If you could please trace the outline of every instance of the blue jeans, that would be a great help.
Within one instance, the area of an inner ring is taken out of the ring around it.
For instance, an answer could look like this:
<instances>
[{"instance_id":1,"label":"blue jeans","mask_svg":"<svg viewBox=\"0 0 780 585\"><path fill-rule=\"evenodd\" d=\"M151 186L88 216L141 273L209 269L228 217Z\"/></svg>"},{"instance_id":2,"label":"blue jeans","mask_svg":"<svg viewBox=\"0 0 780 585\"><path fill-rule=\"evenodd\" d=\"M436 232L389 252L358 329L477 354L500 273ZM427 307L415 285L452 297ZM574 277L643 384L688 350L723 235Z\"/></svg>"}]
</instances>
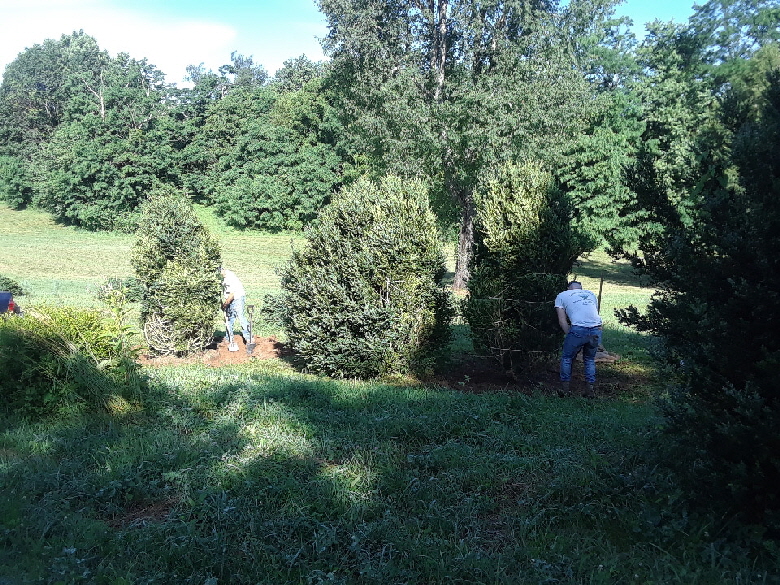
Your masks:
<instances>
[{"instance_id":1,"label":"blue jeans","mask_svg":"<svg viewBox=\"0 0 780 585\"><path fill-rule=\"evenodd\" d=\"M227 331L229 338L232 338L234 329L234 323L237 317L242 327L242 336L247 344L252 341L246 339L249 327L248 322L244 314L245 300L245 296L234 298L234 299L228 306L227 310L226 310L228 318L228 331Z\"/></svg>"},{"instance_id":2,"label":"blue jeans","mask_svg":"<svg viewBox=\"0 0 780 585\"><path fill-rule=\"evenodd\" d=\"M596 375L595 356L598 348L601 343L602 331L601 327L591 327L571 326L569 332L564 339L562 355L560 365L560 381L567 381L571 380L572 363L581 348L583 352L584 374L586 382L592 384L596 382Z\"/></svg>"}]
</instances>

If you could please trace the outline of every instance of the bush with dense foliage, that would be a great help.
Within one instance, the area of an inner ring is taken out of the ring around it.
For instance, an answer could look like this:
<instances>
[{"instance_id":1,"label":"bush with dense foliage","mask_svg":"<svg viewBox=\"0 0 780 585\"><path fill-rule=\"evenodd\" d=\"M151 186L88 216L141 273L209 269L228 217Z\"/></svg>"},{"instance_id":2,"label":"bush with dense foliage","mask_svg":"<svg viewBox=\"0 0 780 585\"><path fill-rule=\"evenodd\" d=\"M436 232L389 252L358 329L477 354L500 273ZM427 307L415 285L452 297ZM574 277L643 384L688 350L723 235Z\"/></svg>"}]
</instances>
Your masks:
<instances>
[{"instance_id":1,"label":"bush with dense foliage","mask_svg":"<svg viewBox=\"0 0 780 585\"><path fill-rule=\"evenodd\" d=\"M55 132L46 147L45 179L40 182L34 203L50 212L62 222L94 230L110 230L131 231L135 228L139 208L146 194L160 184L174 184L177 180L170 137L176 132L167 118L157 119L141 128L130 128L108 115L105 120L93 115L87 115L80 121L61 125Z\"/></svg>"},{"instance_id":2,"label":"bush with dense foliage","mask_svg":"<svg viewBox=\"0 0 780 585\"><path fill-rule=\"evenodd\" d=\"M220 307L220 252L218 242L196 216L190 203L184 196L171 192L157 193L144 205L132 254L132 264L142 288L141 309L141 323L145 338L151 352L161 355L184 355L204 349L212 340L215 320Z\"/></svg>"},{"instance_id":3,"label":"bush with dense foliage","mask_svg":"<svg viewBox=\"0 0 780 585\"><path fill-rule=\"evenodd\" d=\"M117 398L137 400L140 378L137 367L132 360L122 332L118 330L116 321L99 310L59 307L39 307L27 310L24 316L0 318L0 398L5 409L32 415L46 414L64 407L102 408Z\"/></svg>"},{"instance_id":4,"label":"bush with dense foliage","mask_svg":"<svg viewBox=\"0 0 780 585\"><path fill-rule=\"evenodd\" d=\"M150 189L159 184L177 183L179 173L174 154L180 146L181 129L171 115L170 91L163 74L144 59L136 60L123 53L113 57L99 47L95 39L80 31L25 49L6 69L0 88L0 156L0 198L15 207L33 204L50 212L60 221L90 229L116 229L132 232L137 218L137 209Z\"/></svg>"},{"instance_id":5,"label":"bush with dense foliage","mask_svg":"<svg viewBox=\"0 0 780 585\"><path fill-rule=\"evenodd\" d=\"M4 201L10 206L16 209L24 208L30 202L32 195L32 191L25 164L17 158L9 156L0 156L0 201Z\"/></svg>"},{"instance_id":6,"label":"bush with dense foliage","mask_svg":"<svg viewBox=\"0 0 780 585\"><path fill-rule=\"evenodd\" d=\"M475 195L477 206L477 219L475 223L475 251L472 262L468 297L463 306L464 317L470 325L475 346L495 356L505 368L514 371L528 366L537 358L545 358L560 347L561 334L553 307L554 297L565 288L567 276L574 261L583 250L581 244L584 240L573 233L570 223L571 213L566 196L556 185L551 174L535 161L516 165L504 165L483 181Z\"/></svg>"},{"instance_id":7,"label":"bush with dense foliage","mask_svg":"<svg viewBox=\"0 0 780 585\"><path fill-rule=\"evenodd\" d=\"M123 278L113 277L109 277L103 282L98 290L97 297L99 301L108 302L115 291L121 291L124 301L135 302L140 302L143 295L143 287L136 277Z\"/></svg>"},{"instance_id":8,"label":"bush with dense foliage","mask_svg":"<svg viewBox=\"0 0 780 585\"><path fill-rule=\"evenodd\" d=\"M362 180L345 190L325 209L309 233L305 249L296 252L282 271L281 316L292 349L306 370L334 376L367 378L394 373L420 372L431 368L450 340L451 296L440 284L445 271L439 235L423 184L387 178L380 183Z\"/></svg>"},{"instance_id":9,"label":"bush with dense foliage","mask_svg":"<svg viewBox=\"0 0 780 585\"><path fill-rule=\"evenodd\" d=\"M215 204L216 210L230 225L242 228L271 230L299 230L311 222L339 184L340 160L327 131L328 106L317 83L309 83L305 88L282 95L278 86L237 89L206 109L203 125L193 136L193 141L181 152L185 168L184 182L195 198Z\"/></svg>"},{"instance_id":10,"label":"bush with dense foliage","mask_svg":"<svg viewBox=\"0 0 780 585\"><path fill-rule=\"evenodd\" d=\"M15 296L21 296L25 294L25 292L21 285L15 280L5 276L0 275L0 291L4 291L11 292Z\"/></svg>"},{"instance_id":11,"label":"bush with dense foliage","mask_svg":"<svg viewBox=\"0 0 780 585\"><path fill-rule=\"evenodd\" d=\"M697 142L699 166L694 169L700 179L688 195L697 205L682 211L668 202L658 182L649 177L638 192L656 222L666 228L642 242L644 255L633 259L660 287L643 315L634 306L619 313L624 322L658 336L662 342L660 356L666 365L671 388L669 400L664 404L668 435L678 448L668 460L677 466L690 491L708 504L725 503L743 512L747 518L780 529L780 398L777 381L780 358L780 272L777 265L780 254L780 205L780 66L775 65L765 77L765 90L758 94L753 83L746 92L734 81Z\"/></svg>"}]
</instances>

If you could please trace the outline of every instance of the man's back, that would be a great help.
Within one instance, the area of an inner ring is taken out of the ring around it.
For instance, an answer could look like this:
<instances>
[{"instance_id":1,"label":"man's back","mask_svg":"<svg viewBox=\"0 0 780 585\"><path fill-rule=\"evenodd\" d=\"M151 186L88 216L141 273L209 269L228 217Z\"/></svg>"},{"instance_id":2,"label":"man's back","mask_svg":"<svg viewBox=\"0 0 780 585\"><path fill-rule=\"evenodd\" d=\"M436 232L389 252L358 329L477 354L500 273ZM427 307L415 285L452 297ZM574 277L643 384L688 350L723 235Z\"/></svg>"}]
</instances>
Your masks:
<instances>
[{"instance_id":1,"label":"man's back","mask_svg":"<svg viewBox=\"0 0 780 585\"><path fill-rule=\"evenodd\" d=\"M555 303L555 308L564 308L571 324L584 327L593 327L601 325L602 321L598 311L598 301L593 291L580 289L572 289L561 292L556 298Z\"/></svg>"},{"instance_id":2,"label":"man's back","mask_svg":"<svg viewBox=\"0 0 780 585\"><path fill-rule=\"evenodd\" d=\"M235 299L246 296L245 290L241 282L235 274L231 270L224 270L223 288L226 295L232 293Z\"/></svg>"}]
</instances>

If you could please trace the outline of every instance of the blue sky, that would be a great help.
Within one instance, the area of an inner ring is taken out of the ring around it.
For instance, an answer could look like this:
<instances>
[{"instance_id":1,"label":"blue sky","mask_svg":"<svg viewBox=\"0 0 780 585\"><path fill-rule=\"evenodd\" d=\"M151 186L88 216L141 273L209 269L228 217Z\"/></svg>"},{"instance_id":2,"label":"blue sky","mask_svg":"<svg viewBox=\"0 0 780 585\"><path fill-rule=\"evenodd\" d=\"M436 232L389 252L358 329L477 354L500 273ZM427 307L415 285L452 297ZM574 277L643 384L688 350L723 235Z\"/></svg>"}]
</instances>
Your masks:
<instances>
[{"instance_id":1,"label":"blue sky","mask_svg":"<svg viewBox=\"0 0 780 585\"><path fill-rule=\"evenodd\" d=\"M0 0L0 20L3 30L0 40L0 71L28 46L81 29L97 39L99 45L111 53L126 52L136 58L146 58L166 74L168 81L182 85L186 65L202 63L213 70L230 61L231 50L252 57L272 74L288 59L304 54L314 61L324 58L317 38L326 35L325 20L312 0ZM642 30L640 24L657 19L684 22L692 12L693 0L628 0L616 10L619 15L627 15L635 21L638 35Z\"/></svg>"}]
</instances>

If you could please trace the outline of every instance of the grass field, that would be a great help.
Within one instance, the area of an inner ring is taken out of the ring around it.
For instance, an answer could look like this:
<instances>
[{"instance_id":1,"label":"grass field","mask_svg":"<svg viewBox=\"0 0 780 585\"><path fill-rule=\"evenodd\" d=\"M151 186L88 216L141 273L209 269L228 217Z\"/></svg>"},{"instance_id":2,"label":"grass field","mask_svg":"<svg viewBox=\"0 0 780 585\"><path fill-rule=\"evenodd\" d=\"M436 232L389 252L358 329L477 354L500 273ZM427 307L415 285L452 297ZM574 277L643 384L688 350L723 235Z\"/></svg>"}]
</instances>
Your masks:
<instances>
[{"instance_id":1,"label":"grass field","mask_svg":"<svg viewBox=\"0 0 780 585\"><path fill-rule=\"evenodd\" d=\"M147 370L150 386L143 403L97 414L73 412L42 421L23 420L10 414L0 416L0 583L199 584L446 584L729 584L780 583L778 548L748 531L690 509L657 457L659 421L647 393L619 392L598 400L558 399L539 389L469 393L436 386L331 380L300 374L282 359L228 367L181 366ZM0 259L0 273L19 280L31 293L23 301L95 306L94 289L107 276L129 276L130 237L89 233L54 225L42 213L0 209L0 243L9 252ZM596 254L576 269L585 286L596 291L604 274L603 311L607 324L605 344L625 357L613 373L648 375L645 339L616 324L611 308L646 302L651 291L640 287L626 268ZM274 267L289 255L291 237L246 234L228 229L204 209L198 212L221 239L225 262L245 280L251 298L278 288Z\"/></svg>"},{"instance_id":2,"label":"grass field","mask_svg":"<svg viewBox=\"0 0 780 585\"><path fill-rule=\"evenodd\" d=\"M18 281L30 294L23 300L28 304L46 303L79 306L99 306L96 293L101 283L110 277L128 278L133 275L130 257L134 236L109 233L91 232L56 224L49 215L33 210L15 211L0 203L0 245L5 252L0 258L0 273ZM260 299L264 293L278 291L278 279L274 270L289 257L296 236L247 233L232 229L206 209L197 208L199 216L220 241L224 264L240 275L250 298Z\"/></svg>"}]
</instances>

